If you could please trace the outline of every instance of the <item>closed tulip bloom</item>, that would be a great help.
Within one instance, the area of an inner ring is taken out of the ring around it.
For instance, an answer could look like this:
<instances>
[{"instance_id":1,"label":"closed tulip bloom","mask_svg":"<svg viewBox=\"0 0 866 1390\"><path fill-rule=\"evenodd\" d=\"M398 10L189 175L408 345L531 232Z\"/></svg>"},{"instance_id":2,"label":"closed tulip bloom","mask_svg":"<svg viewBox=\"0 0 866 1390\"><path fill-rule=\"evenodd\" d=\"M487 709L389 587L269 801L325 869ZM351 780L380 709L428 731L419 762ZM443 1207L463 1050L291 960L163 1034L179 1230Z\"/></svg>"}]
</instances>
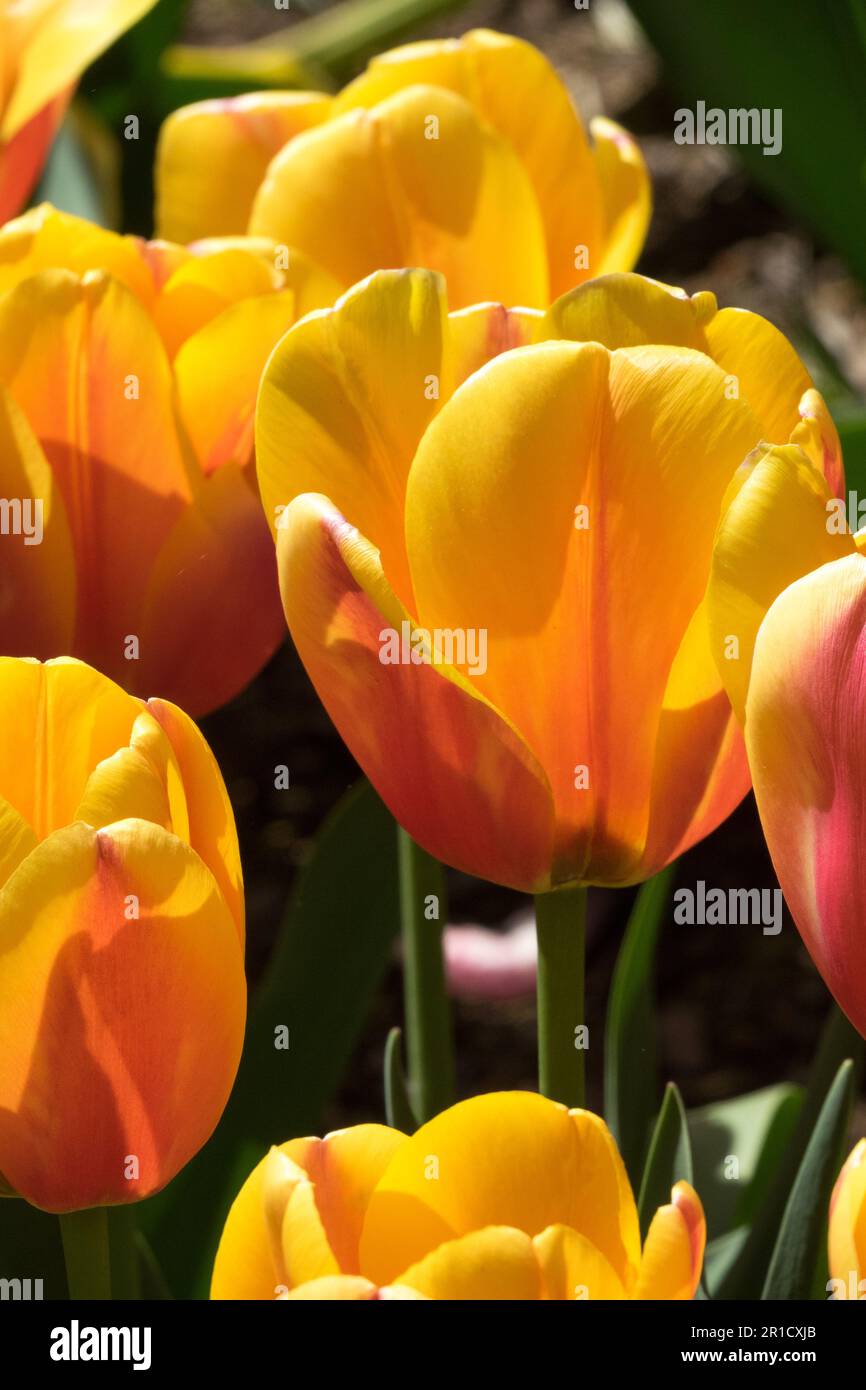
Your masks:
<instances>
[{"instance_id":1,"label":"closed tulip bloom","mask_svg":"<svg viewBox=\"0 0 866 1390\"><path fill-rule=\"evenodd\" d=\"M333 285L296 256L285 271L272 244L242 239L204 243L188 248L116 235L45 206L0 230L0 489L6 510L0 516L0 652L45 658L65 650L90 662L139 695L159 689L196 715L220 705L244 687L276 649L283 631L272 546L259 504L252 461L253 414L259 373L273 345L297 316L333 297Z\"/></svg>"},{"instance_id":2,"label":"closed tulip bloom","mask_svg":"<svg viewBox=\"0 0 866 1390\"><path fill-rule=\"evenodd\" d=\"M512 1092L478 1096L447 1109L410 1137L381 1125L360 1125L317 1139L297 1139L272 1150L251 1173L231 1208L216 1257L210 1296L217 1299L410 1298L469 1300L692 1299L701 1273L706 1228L700 1200L687 1182L676 1183L670 1202L655 1213L642 1249L637 1210L621 1158L603 1120L588 1111L570 1109L532 1093Z\"/></svg>"},{"instance_id":3,"label":"closed tulip bloom","mask_svg":"<svg viewBox=\"0 0 866 1390\"><path fill-rule=\"evenodd\" d=\"M245 1018L242 881L233 815L217 765L197 728L181 710L162 700L139 701L87 665L65 658L46 663L2 657L0 664L0 1167L4 1186L45 1210L60 1212L137 1200L162 1188L208 1140L228 1097L240 1058Z\"/></svg>"},{"instance_id":4,"label":"closed tulip bloom","mask_svg":"<svg viewBox=\"0 0 866 1390\"><path fill-rule=\"evenodd\" d=\"M822 401L786 338L760 317L630 275L603 277L571 292L545 313L486 305L448 314L442 279L424 270L380 273L292 329L269 359L257 410L257 463L263 504L276 529L281 591L289 629L317 691L350 749L403 827L432 854L460 869L530 892L576 882L626 884L647 878L720 824L749 787L742 740L712 654L705 596L719 512L743 460L762 439L790 439L835 480L840 466L838 441Z\"/></svg>"},{"instance_id":5,"label":"closed tulip bloom","mask_svg":"<svg viewBox=\"0 0 866 1390\"><path fill-rule=\"evenodd\" d=\"M591 122L591 143L562 83L546 59L531 44L503 34L477 29L460 38L417 43L382 54L335 98L318 93L267 93L203 102L172 113L162 130L157 161L158 226L161 234L183 242L205 234L252 232L299 248L333 274L345 289L377 268L424 265L446 274L454 308L488 299L546 307L553 298L594 275L632 268L642 247L650 212L649 181L641 155L625 131L603 117Z\"/></svg>"},{"instance_id":6,"label":"closed tulip bloom","mask_svg":"<svg viewBox=\"0 0 866 1390\"><path fill-rule=\"evenodd\" d=\"M861 732L864 715L866 646L866 558L847 537L852 553L825 564L791 583L770 606L758 629L745 706L746 743L762 826L783 893L810 954L835 999L857 1029L866 1037L866 946L862 926L866 905L860 861L866 801Z\"/></svg>"},{"instance_id":7,"label":"closed tulip bloom","mask_svg":"<svg viewBox=\"0 0 866 1390\"><path fill-rule=\"evenodd\" d=\"M861 1139L850 1154L837 1179L830 1202L828 1251L830 1275L835 1284L834 1294L837 1299L861 1299L866 1297L866 1139Z\"/></svg>"},{"instance_id":8,"label":"closed tulip bloom","mask_svg":"<svg viewBox=\"0 0 866 1390\"><path fill-rule=\"evenodd\" d=\"M0 223L13 216L26 201L36 181L79 78L86 67L154 6L156 0L0 0Z\"/></svg>"}]
</instances>

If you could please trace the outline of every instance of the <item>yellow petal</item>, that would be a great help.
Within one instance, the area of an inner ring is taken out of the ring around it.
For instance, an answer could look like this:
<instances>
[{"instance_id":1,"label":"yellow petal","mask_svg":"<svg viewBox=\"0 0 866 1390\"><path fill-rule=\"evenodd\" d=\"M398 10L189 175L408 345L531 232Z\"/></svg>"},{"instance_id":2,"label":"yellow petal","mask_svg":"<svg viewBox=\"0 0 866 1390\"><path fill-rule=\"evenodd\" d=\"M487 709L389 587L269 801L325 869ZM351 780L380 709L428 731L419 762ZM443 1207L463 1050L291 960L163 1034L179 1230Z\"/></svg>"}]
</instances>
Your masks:
<instances>
[{"instance_id":1,"label":"yellow petal","mask_svg":"<svg viewBox=\"0 0 866 1390\"><path fill-rule=\"evenodd\" d=\"M866 1279L866 1139L861 1139L855 1146L845 1163L835 1184L830 1204L828 1246L830 1275L835 1279L843 1281L844 1291L840 1296L850 1299L853 1287L858 1298L862 1298L861 1281Z\"/></svg>"},{"instance_id":2,"label":"yellow petal","mask_svg":"<svg viewBox=\"0 0 866 1390\"><path fill-rule=\"evenodd\" d=\"M211 1299L264 1300L274 1299L280 1295L284 1276L275 1264L265 1207L266 1183L269 1170L270 1153L260 1160L243 1184L232 1204L222 1232L212 1275L210 1293ZM284 1145L277 1152L283 1153L288 1146Z\"/></svg>"},{"instance_id":3,"label":"yellow petal","mask_svg":"<svg viewBox=\"0 0 866 1390\"><path fill-rule=\"evenodd\" d=\"M644 1246L639 1278L634 1297L643 1300L692 1300L701 1274L706 1235L704 1214L699 1198L689 1184L679 1181L671 1192L671 1203L658 1209L653 1217Z\"/></svg>"},{"instance_id":4,"label":"yellow petal","mask_svg":"<svg viewBox=\"0 0 866 1390\"><path fill-rule=\"evenodd\" d=\"M655 343L707 351L703 324L716 313L716 298L707 291L688 296L684 291L636 274L610 273L592 280L557 299L545 313L538 334L538 339L563 338L578 342L598 342L611 350Z\"/></svg>"},{"instance_id":5,"label":"yellow petal","mask_svg":"<svg viewBox=\"0 0 866 1390\"><path fill-rule=\"evenodd\" d=\"M184 243L203 237L245 232L257 189L273 156L294 136L327 118L330 98L316 92L258 92L238 97L211 100L184 107L172 113L161 128L156 159L156 223L160 237Z\"/></svg>"},{"instance_id":6,"label":"yellow petal","mask_svg":"<svg viewBox=\"0 0 866 1390\"><path fill-rule=\"evenodd\" d=\"M143 706L102 674L75 660L64 658L44 663L0 657L0 791L26 821L40 840L73 819L95 765L129 743L133 726Z\"/></svg>"},{"instance_id":7,"label":"yellow petal","mask_svg":"<svg viewBox=\"0 0 866 1390\"><path fill-rule=\"evenodd\" d=\"M30 853L0 890L0 1046L4 1060L0 1085L0 1170L27 1200L50 1211L63 1211L136 1200L162 1188L207 1140L219 1119L234 1080L242 1044L245 1009L243 962L234 923L209 871L188 846L153 823L127 819L97 832L80 822L57 831ZM138 915L128 914L133 899Z\"/></svg>"},{"instance_id":8,"label":"yellow petal","mask_svg":"<svg viewBox=\"0 0 866 1390\"><path fill-rule=\"evenodd\" d=\"M485 629L488 633L487 671L476 679L479 690L512 721L544 769L552 786L558 823L555 880L627 881L636 873L646 843L657 733L671 669L706 586L714 531L726 485L758 436L758 424L743 401L725 399L723 372L703 355L685 348L637 347L608 352L596 344L545 342L502 355L464 384L430 424L419 445L407 486L406 531L418 622L429 628ZM710 666L708 658L697 665L693 700L703 699ZM579 767L588 769L588 786L574 778ZM678 541L686 533L691 541L685 553Z\"/></svg>"},{"instance_id":9,"label":"yellow petal","mask_svg":"<svg viewBox=\"0 0 866 1390\"><path fill-rule=\"evenodd\" d=\"M855 551L852 535L833 527L828 484L797 445L778 447L761 446L748 456L731 484L716 539L708 595L708 607L712 649L736 715L743 721L757 631L774 599L794 580L825 563Z\"/></svg>"},{"instance_id":10,"label":"yellow petal","mask_svg":"<svg viewBox=\"0 0 866 1390\"><path fill-rule=\"evenodd\" d=\"M533 1244L541 1269L545 1297L550 1300L622 1300L626 1295L622 1282L606 1258L587 1237L562 1224L549 1227L533 1239Z\"/></svg>"},{"instance_id":11,"label":"yellow petal","mask_svg":"<svg viewBox=\"0 0 866 1390\"><path fill-rule=\"evenodd\" d=\"M57 209L46 203L30 210L0 229L0 291L5 291L30 276L46 270L65 269L81 277L89 270L102 269L127 286L147 308L154 302L154 281L140 242L134 237L121 236L89 221Z\"/></svg>"},{"instance_id":12,"label":"yellow petal","mask_svg":"<svg viewBox=\"0 0 866 1390\"><path fill-rule=\"evenodd\" d=\"M412 606L403 524L406 480L420 436L451 388L450 369L444 359L448 328L445 288L440 276L421 270L381 272L353 289L330 311L309 317L284 338L272 356L261 385L256 424L256 454L260 495L272 529L287 505L302 492L322 492L380 550L386 576L403 603Z\"/></svg>"},{"instance_id":13,"label":"yellow petal","mask_svg":"<svg viewBox=\"0 0 866 1390\"><path fill-rule=\"evenodd\" d=\"M705 331L708 351L746 399L761 424L762 438L771 443L785 444L799 420L799 405L802 397L812 386L810 377L791 344L781 332L758 314L727 307L706 322Z\"/></svg>"},{"instance_id":14,"label":"yellow petal","mask_svg":"<svg viewBox=\"0 0 866 1390\"><path fill-rule=\"evenodd\" d=\"M313 1280L289 1291L282 1296L285 1300L292 1301L324 1300L355 1301L416 1301L424 1299L424 1295L406 1287L392 1286L380 1289L369 1281L358 1276L331 1276Z\"/></svg>"},{"instance_id":15,"label":"yellow petal","mask_svg":"<svg viewBox=\"0 0 866 1390\"><path fill-rule=\"evenodd\" d=\"M445 274L451 300L455 308L490 298L507 304L544 305L549 297L545 243L538 205L527 173L511 146L480 120L470 103L440 87L414 86L368 110L356 109L296 138L276 157L256 198L249 230L301 249L348 286L382 267L422 265ZM351 234L346 219L346 208L352 209Z\"/></svg>"},{"instance_id":16,"label":"yellow petal","mask_svg":"<svg viewBox=\"0 0 866 1390\"><path fill-rule=\"evenodd\" d=\"M586 246L591 274L598 273L603 236L602 209L603 190L599 188L596 164L580 119L558 74L540 51L521 39L487 30L474 30L459 38L409 44L378 56L358 79L348 85L335 100L334 111L343 112L358 106L370 107L413 84L424 84L447 89L470 102L476 111L516 152L531 182L543 224L550 279L549 294L551 298L573 285L580 275L575 268L576 248ZM522 297L504 302L543 303Z\"/></svg>"},{"instance_id":17,"label":"yellow petal","mask_svg":"<svg viewBox=\"0 0 866 1390\"><path fill-rule=\"evenodd\" d=\"M490 1226L511 1226L531 1237L562 1223L584 1234L604 1255L625 1282L632 1278L639 1256L638 1216L619 1155L602 1121L586 1112L572 1112L532 1093L510 1092L477 1097L454 1106L425 1125L398 1150L371 1198L361 1238L361 1271L382 1284L396 1279L423 1287L400 1273L446 1242Z\"/></svg>"},{"instance_id":18,"label":"yellow petal","mask_svg":"<svg viewBox=\"0 0 866 1390\"><path fill-rule=\"evenodd\" d=\"M503 1226L490 1226L453 1240L446 1241L422 1259L402 1272L395 1283L413 1288L429 1299L449 1301L480 1301L495 1300L518 1301L537 1300L540 1296L540 1275L531 1240L522 1231Z\"/></svg>"},{"instance_id":19,"label":"yellow petal","mask_svg":"<svg viewBox=\"0 0 866 1390\"><path fill-rule=\"evenodd\" d=\"M75 552L77 576L77 615L74 650L100 668L127 680L131 673L123 649L128 634L140 634L139 608L152 557L192 493L187 464L177 432L169 364L150 317L129 289L101 272L90 272L81 280L65 271L45 271L23 281L0 300L0 380L15 398L43 446L65 506ZM135 523L135 547L129 545L131 517Z\"/></svg>"},{"instance_id":20,"label":"yellow petal","mask_svg":"<svg viewBox=\"0 0 866 1390\"><path fill-rule=\"evenodd\" d=\"M60 4L30 6L32 21L25 8L23 18L28 31L19 55L14 89L0 121L0 139L9 139L33 116L59 93L75 83L86 67L154 6L156 0L62 0Z\"/></svg>"},{"instance_id":21,"label":"yellow petal","mask_svg":"<svg viewBox=\"0 0 866 1390\"><path fill-rule=\"evenodd\" d=\"M206 476L230 460L245 466L252 453L254 413L260 376L271 351L296 318L296 299L292 290L245 300L226 309L183 343L174 362L180 410L199 463Z\"/></svg>"},{"instance_id":22,"label":"yellow petal","mask_svg":"<svg viewBox=\"0 0 866 1390\"><path fill-rule=\"evenodd\" d=\"M605 117L595 117L590 126L594 144L593 153L602 203L603 247L600 259L591 260L588 268L591 275L601 275L613 271L629 271L640 256L650 219L652 203L649 175L638 145L622 127Z\"/></svg>"}]
</instances>

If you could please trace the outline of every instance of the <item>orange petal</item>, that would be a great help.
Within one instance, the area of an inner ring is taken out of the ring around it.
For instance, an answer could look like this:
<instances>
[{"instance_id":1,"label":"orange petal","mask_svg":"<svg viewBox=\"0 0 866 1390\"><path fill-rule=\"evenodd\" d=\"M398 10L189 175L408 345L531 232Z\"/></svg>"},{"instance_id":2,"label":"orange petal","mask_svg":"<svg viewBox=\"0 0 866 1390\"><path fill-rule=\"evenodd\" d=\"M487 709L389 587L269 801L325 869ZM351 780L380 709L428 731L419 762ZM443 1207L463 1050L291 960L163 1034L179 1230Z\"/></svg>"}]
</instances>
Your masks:
<instances>
[{"instance_id":1,"label":"orange petal","mask_svg":"<svg viewBox=\"0 0 866 1390\"><path fill-rule=\"evenodd\" d=\"M57 131L63 119L71 94L68 88L49 102L13 134L5 139L0 135L0 224L13 217L26 202L38 179Z\"/></svg>"},{"instance_id":2,"label":"orange petal","mask_svg":"<svg viewBox=\"0 0 866 1390\"><path fill-rule=\"evenodd\" d=\"M408 617L388 587L376 553L323 497L297 497L283 513L278 534L280 585L289 628L310 677L343 738L399 822L433 854L458 867L493 880L529 889L544 882L550 862L551 805L545 780L516 732L476 690L472 679L442 665L382 662L384 629L400 634Z\"/></svg>"},{"instance_id":3,"label":"orange petal","mask_svg":"<svg viewBox=\"0 0 866 1390\"><path fill-rule=\"evenodd\" d=\"M0 1088L0 1169L25 1199L48 1210L64 1211L135 1200L158 1190L198 1151L216 1125L233 1083L243 1039L245 994L242 957L233 920L210 873L190 848L161 828L143 821L127 820L98 832L80 822L54 833L27 857L0 891L0 989L6 1002L0 1016L0 1047L4 1060ZM129 918L130 895L137 900L138 919Z\"/></svg>"},{"instance_id":4,"label":"orange petal","mask_svg":"<svg viewBox=\"0 0 866 1390\"><path fill-rule=\"evenodd\" d=\"M658 1209L653 1217L643 1249L639 1280L633 1297L642 1300L691 1300L694 1296L701 1274L706 1237L706 1224L700 1199L687 1182L678 1182L672 1190L671 1203Z\"/></svg>"},{"instance_id":5,"label":"orange petal","mask_svg":"<svg viewBox=\"0 0 866 1390\"><path fill-rule=\"evenodd\" d=\"M283 631L273 544L258 499L238 465L227 464L207 478L199 488L193 505L183 511L151 566L142 612L139 668L129 678L142 693L163 692L196 717L220 706L242 690L265 664L281 642Z\"/></svg>"}]
</instances>

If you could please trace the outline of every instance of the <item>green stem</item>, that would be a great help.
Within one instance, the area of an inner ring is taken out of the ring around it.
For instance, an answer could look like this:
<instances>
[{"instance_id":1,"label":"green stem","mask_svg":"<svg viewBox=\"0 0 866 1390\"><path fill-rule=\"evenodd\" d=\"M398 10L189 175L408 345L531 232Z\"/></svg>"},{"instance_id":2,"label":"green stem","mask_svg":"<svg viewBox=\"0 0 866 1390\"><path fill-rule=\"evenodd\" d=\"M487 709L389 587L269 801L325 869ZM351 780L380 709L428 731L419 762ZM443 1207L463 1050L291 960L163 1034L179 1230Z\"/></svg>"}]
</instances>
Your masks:
<instances>
[{"instance_id":1,"label":"green stem","mask_svg":"<svg viewBox=\"0 0 866 1390\"><path fill-rule=\"evenodd\" d=\"M447 916L443 867L417 845L402 828L398 826L398 853L403 957L405 1024L410 1096L418 1123L423 1123L453 1103L455 1092L453 1041L450 1002L446 991L442 935Z\"/></svg>"},{"instance_id":2,"label":"green stem","mask_svg":"<svg viewBox=\"0 0 866 1390\"><path fill-rule=\"evenodd\" d=\"M115 1300L134 1301L141 1298L141 1285L139 1252L137 1238L137 1204L125 1203L108 1209L112 1295Z\"/></svg>"},{"instance_id":3,"label":"green stem","mask_svg":"<svg viewBox=\"0 0 866 1390\"><path fill-rule=\"evenodd\" d=\"M103 1207L62 1214L59 1218L68 1282L69 1296L71 1300L112 1299L109 1242L108 1210Z\"/></svg>"},{"instance_id":4,"label":"green stem","mask_svg":"<svg viewBox=\"0 0 866 1390\"><path fill-rule=\"evenodd\" d=\"M537 895L535 901L538 950L537 981L537 1019L540 1093L573 1108L584 1106L584 1045L576 1030L584 1023L584 968L586 889L580 886Z\"/></svg>"}]
</instances>

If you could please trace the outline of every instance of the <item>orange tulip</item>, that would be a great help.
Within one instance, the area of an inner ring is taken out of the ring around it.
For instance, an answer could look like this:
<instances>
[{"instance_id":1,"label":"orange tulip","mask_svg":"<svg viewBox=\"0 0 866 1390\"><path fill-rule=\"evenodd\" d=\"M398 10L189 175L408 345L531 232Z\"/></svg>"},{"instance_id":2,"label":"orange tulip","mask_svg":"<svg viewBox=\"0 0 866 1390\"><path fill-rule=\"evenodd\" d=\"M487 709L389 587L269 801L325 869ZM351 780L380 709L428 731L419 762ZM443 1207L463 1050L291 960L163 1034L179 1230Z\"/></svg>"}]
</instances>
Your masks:
<instances>
[{"instance_id":1,"label":"orange tulip","mask_svg":"<svg viewBox=\"0 0 866 1390\"><path fill-rule=\"evenodd\" d=\"M276 649L282 632L272 546L262 518L251 465L253 413L259 374L272 346L296 317L333 296L334 284L295 255L285 270L271 244L240 239L183 247L119 236L43 206L0 230L0 490L6 511L0 510L0 652L45 657L69 650L140 695L158 688L196 714L215 708L243 688Z\"/></svg>"},{"instance_id":2,"label":"orange tulip","mask_svg":"<svg viewBox=\"0 0 866 1390\"><path fill-rule=\"evenodd\" d=\"M476 1096L447 1109L411 1136L378 1124L359 1125L319 1138L301 1138L272 1149L245 1181L228 1215L214 1266L210 1296L216 1299L314 1299L557 1300L689 1300L694 1296L704 1259L705 1223L700 1199L687 1182L676 1183L669 1202L656 1211L642 1246L633 1194L615 1142L600 1117L524 1091Z\"/></svg>"},{"instance_id":3,"label":"orange tulip","mask_svg":"<svg viewBox=\"0 0 866 1390\"><path fill-rule=\"evenodd\" d=\"M749 787L742 742L714 661L704 598L722 500L742 461L762 438L796 438L835 479L840 466L838 442L825 407L791 345L754 313L717 309L711 294L686 295L635 275L605 276L566 295L545 314L486 305L448 315L442 279L426 271L381 272L290 331L268 361L257 411L257 463L263 503L276 533L281 588L288 626L309 674L338 729L400 823L432 854L466 871L531 892L578 881L624 884L647 878L721 823Z\"/></svg>"},{"instance_id":4,"label":"orange tulip","mask_svg":"<svg viewBox=\"0 0 866 1390\"><path fill-rule=\"evenodd\" d=\"M37 1206L56 1212L134 1201L161 1189L205 1143L221 1115L237 1070L244 1032L243 889L234 820L219 770L199 730L179 708L161 700L140 701L85 664L66 658L44 664L2 657L0 667L0 1171L7 1186Z\"/></svg>"},{"instance_id":5,"label":"orange tulip","mask_svg":"<svg viewBox=\"0 0 866 1390\"><path fill-rule=\"evenodd\" d=\"M86 67L155 5L156 0L0 0L0 224L14 215L25 202L35 184L78 79Z\"/></svg>"},{"instance_id":6,"label":"orange tulip","mask_svg":"<svg viewBox=\"0 0 866 1390\"><path fill-rule=\"evenodd\" d=\"M311 92L265 93L199 103L172 113L162 130L157 160L157 223L161 234L183 242L202 235L250 232L293 246L320 262L346 288L379 267L423 265L445 273L453 307L489 299L545 307L553 298L594 275L631 268L640 253L650 214L649 180L639 150L624 130L602 117L591 123L591 145L566 89L546 59L530 43L505 35L478 29L459 38L418 43L386 52L336 97Z\"/></svg>"}]
</instances>

